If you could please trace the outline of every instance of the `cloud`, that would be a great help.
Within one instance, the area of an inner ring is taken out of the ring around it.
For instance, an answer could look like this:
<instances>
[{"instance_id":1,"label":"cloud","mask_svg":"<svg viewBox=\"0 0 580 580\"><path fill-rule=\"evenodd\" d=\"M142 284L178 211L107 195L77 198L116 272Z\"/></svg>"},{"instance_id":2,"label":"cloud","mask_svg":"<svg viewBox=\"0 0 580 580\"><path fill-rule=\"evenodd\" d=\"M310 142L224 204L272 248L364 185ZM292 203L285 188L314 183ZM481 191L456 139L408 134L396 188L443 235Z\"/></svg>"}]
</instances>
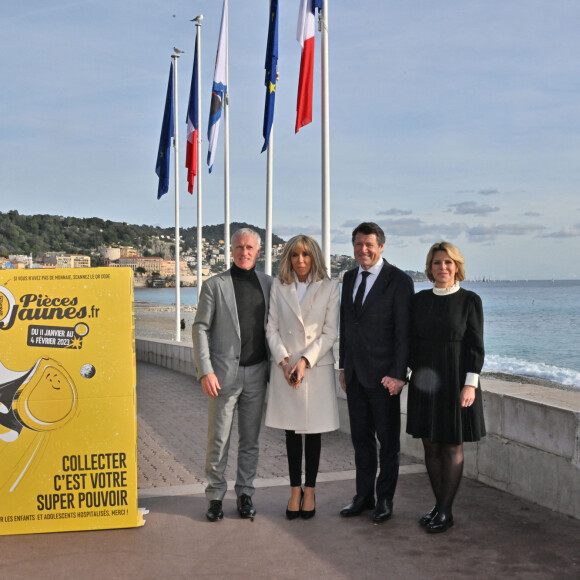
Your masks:
<instances>
[{"instance_id":1,"label":"cloud","mask_svg":"<svg viewBox=\"0 0 580 580\"><path fill-rule=\"evenodd\" d=\"M543 237L554 238L563 238L580 237L580 223L571 227L565 228L559 231L543 236Z\"/></svg>"},{"instance_id":2,"label":"cloud","mask_svg":"<svg viewBox=\"0 0 580 580\"><path fill-rule=\"evenodd\" d=\"M387 219L389 218L376 221L384 230L387 237L393 242L393 238L400 237L415 238L422 243L431 243L436 239L456 240L461 234L466 234L470 241L476 243L485 243L494 241L498 236L515 236L538 235L548 228L538 224L482 224L470 227L466 223L460 222L429 224L418 218ZM580 223L574 227L552 234L541 236L543 237L571 237L580 235ZM354 228L361 222L357 220L349 220L340 226L346 228ZM341 237L337 235L336 239L337 243Z\"/></svg>"},{"instance_id":3,"label":"cloud","mask_svg":"<svg viewBox=\"0 0 580 580\"><path fill-rule=\"evenodd\" d=\"M303 234L311 236L316 236L321 234L321 226L319 225L286 226L280 225L273 228L278 236L285 237L289 236L290 237L300 234Z\"/></svg>"},{"instance_id":4,"label":"cloud","mask_svg":"<svg viewBox=\"0 0 580 580\"><path fill-rule=\"evenodd\" d=\"M429 236L436 237L445 237L449 238L454 237L467 230L468 226L462 223L428 224L418 218L402 218L400 219L387 219L377 220L377 223L384 229L385 233L388 237L396 236L411 237ZM355 228L361 221L349 220L343 224L343 227Z\"/></svg>"},{"instance_id":5,"label":"cloud","mask_svg":"<svg viewBox=\"0 0 580 580\"><path fill-rule=\"evenodd\" d=\"M423 221L417 218L405 218L401 219L386 219L378 220L377 223L385 230L385 234L390 235L411 236L415 236L425 232L425 228L430 228ZM344 223L343 227L355 228L360 222L354 220L350 220Z\"/></svg>"},{"instance_id":6,"label":"cloud","mask_svg":"<svg viewBox=\"0 0 580 580\"><path fill-rule=\"evenodd\" d=\"M495 224L493 225L479 225L468 229L468 233L471 235L477 235L481 233L493 233L497 235L526 235L546 229L546 227L538 224Z\"/></svg>"},{"instance_id":7,"label":"cloud","mask_svg":"<svg viewBox=\"0 0 580 580\"><path fill-rule=\"evenodd\" d=\"M377 212L377 215L384 215L401 216L413 214L411 210L403 210L395 208L390 209Z\"/></svg>"},{"instance_id":8,"label":"cloud","mask_svg":"<svg viewBox=\"0 0 580 580\"><path fill-rule=\"evenodd\" d=\"M467 234L470 240L474 242L486 242L495 239L498 235L520 236L536 234L547 228L537 224L495 224L493 225L479 225L468 229Z\"/></svg>"},{"instance_id":9,"label":"cloud","mask_svg":"<svg viewBox=\"0 0 580 580\"><path fill-rule=\"evenodd\" d=\"M343 233L338 233L332 237L332 243L337 244L350 244L351 242L351 235L345 232Z\"/></svg>"},{"instance_id":10,"label":"cloud","mask_svg":"<svg viewBox=\"0 0 580 580\"><path fill-rule=\"evenodd\" d=\"M449 204L448 208L449 207L455 208L454 214L459 215L468 215L473 214L475 215L486 216L491 213L499 211L499 207L494 207L487 205L481 205L474 202L462 202L455 204Z\"/></svg>"},{"instance_id":11,"label":"cloud","mask_svg":"<svg viewBox=\"0 0 580 580\"><path fill-rule=\"evenodd\" d=\"M485 188L487 189L482 189L478 191L477 190L477 194L486 196L489 195L493 195L498 194L501 192L496 188Z\"/></svg>"},{"instance_id":12,"label":"cloud","mask_svg":"<svg viewBox=\"0 0 580 580\"><path fill-rule=\"evenodd\" d=\"M537 212L533 212L532 211L528 212L525 212L523 215L527 217L539 217L541 214Z\"/></svg>"}]
</instances>

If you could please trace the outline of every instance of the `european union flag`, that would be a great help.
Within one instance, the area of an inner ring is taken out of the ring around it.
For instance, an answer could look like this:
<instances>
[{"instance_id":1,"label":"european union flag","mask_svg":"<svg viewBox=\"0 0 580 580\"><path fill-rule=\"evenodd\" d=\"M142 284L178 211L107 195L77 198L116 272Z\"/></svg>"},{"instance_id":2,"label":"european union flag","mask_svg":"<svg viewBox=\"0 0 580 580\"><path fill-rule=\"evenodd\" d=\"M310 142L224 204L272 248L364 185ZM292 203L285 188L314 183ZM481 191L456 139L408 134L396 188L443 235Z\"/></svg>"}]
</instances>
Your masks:
<instances>
[{"instance_id":1,"label":"european union flag","mask_svg":"<svg viewBox=\"0 0 580 580\"><path fill-rule=\"evenodd\" d=\"M159 178L158 194L156 198L160 199L169 190L171 141L174 136L173 84L173 61L170 66L170 72L167 90L165 106L161 132L156 167L156 173Z\"/></svg>"},{"instance_id":2,"label":"european union flag","mask_svg":"<svg viewBox=\"0 0 580 580\"><path fill-rule=\"evenodd\" d=\"M266 93L263 132L265 141L262 150L263 153L268 146L274 115L275 96L277 76L278 46L278 0L271 0L270 7L270 16L265 66L266 73L265 77Z\"/></svg>"}]
</instances>

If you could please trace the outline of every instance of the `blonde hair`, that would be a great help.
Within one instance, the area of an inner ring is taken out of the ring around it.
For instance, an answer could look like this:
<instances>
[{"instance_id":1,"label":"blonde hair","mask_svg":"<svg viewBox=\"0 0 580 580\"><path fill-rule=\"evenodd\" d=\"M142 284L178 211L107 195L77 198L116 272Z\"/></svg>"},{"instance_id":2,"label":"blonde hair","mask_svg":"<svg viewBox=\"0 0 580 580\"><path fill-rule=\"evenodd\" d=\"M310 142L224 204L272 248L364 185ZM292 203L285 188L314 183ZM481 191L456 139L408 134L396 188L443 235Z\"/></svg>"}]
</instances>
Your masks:
<instances>
[{"instance_id":1,"label":"blonde hair","mask_svg":"<svg viewBox=\"0 0 580 580\"><path fill-rule=\"evenodd\" d=\"M434 257L434 254L439 251L446 252L451 259L455 262L456 267L455 282L462 282L465 278L464 258L458 248L449 242L441 241L432 245L427 255L425 273L427 277L431 282L435 281L431 271Z\"/></svg>"},{"instance_id":2,"label":"blonde hair","mask_svg":"<svg viewBox=\"0 0 580 580\"><path fill-rule=\"evenodd\" d=\"M288 241L285 247L280 261L278 277L281 282L285 284L293 284L295 281L291 260L292 254L297 251L306 251L312 260L310 274L312 281L318 281L329 277L326 270L321 250L317 242L310 236L299 234Z\"/></svg>"}]
</instances>

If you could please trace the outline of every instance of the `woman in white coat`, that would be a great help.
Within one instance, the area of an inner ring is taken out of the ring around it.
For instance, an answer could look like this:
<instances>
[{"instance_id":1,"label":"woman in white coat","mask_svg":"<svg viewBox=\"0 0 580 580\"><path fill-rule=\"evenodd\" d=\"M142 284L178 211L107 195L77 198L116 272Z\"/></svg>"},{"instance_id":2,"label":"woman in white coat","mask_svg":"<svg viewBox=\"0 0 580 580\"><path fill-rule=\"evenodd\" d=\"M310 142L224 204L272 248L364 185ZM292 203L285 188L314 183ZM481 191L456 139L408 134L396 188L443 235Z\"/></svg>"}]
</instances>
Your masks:
<instances>
[{"instance_id":1,"label":"woman in white coat","mask_svg":"<svg viewBox=\"0 0 580 580\"><path fill-rule=\"evenodd\" d=\"M298 235L289 240L281 257L278 279L274 281L271 289L269 315L266 334L271 353L272 364L265 424L270 427L285 429L291 489L291 495L286 512L287 519L303 518L307 519L315 515L315 498L314 493L321 449L321 433L338 429L339 423L336 397L333 346L338 334L339 284L328 277L320 248L313 237ZM303 436L304 434L305 486L302 490L302 472Z\"/></svg>"}]
</instances>

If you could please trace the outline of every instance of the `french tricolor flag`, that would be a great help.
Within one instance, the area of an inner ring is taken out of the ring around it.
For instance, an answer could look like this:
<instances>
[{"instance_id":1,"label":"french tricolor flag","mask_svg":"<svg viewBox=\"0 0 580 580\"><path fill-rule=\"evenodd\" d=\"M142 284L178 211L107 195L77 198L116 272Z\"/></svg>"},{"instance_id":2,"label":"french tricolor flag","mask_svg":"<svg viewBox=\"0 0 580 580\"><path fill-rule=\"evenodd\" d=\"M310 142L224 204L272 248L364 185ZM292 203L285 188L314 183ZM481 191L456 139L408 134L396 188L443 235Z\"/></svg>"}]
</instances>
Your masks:
<instances>
[{"instance_id":1,"label":"french tricolor flag","mask_svg":"<svg viewBox=\"0 0 580 580\"><path fill-rule=\"evenodd\" d=\"M299 11L297 31L297 40L302 45L302 50L299 81L297 103L297 112L295 132L297 133L300 128L312 122L313 78L313 73L315 21L315 8L322 9L323 0L301 0Z\"/></svg>"},{"instance_id":2,"label":"french tricolor flag","mask_svg":"<svg viewBox=\"0 0 580 580\"><path fill-rule=\"evenodd\" d=\"M188 189L189 193L193 194L194 183L194 179L197 173L198 122L198 113L197 84L198 68L197 43L196 41L193 67L187 115L187 140L186 161Z\"/></svg>"}]
</instances>

